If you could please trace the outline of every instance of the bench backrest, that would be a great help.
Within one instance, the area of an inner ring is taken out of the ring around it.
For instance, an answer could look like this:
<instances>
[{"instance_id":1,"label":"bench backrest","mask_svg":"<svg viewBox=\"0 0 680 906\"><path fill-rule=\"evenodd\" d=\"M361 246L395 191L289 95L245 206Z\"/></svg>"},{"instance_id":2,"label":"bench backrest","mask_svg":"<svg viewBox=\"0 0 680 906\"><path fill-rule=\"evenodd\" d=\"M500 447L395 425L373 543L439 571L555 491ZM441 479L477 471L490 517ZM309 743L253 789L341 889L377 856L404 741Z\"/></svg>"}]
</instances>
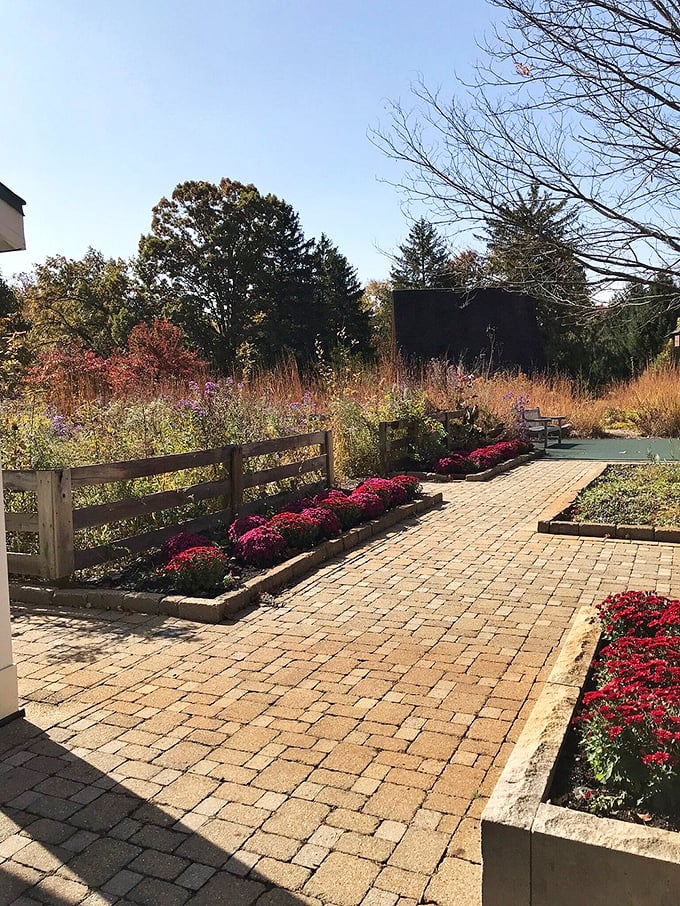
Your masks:
<instances>
[{"instance_id":1,"label":"bench backrest","mask_svg":"<svg viewBox=\"0 0 680 906\"><path fill-rule=\"evenodd\" d=\"M541 419L540 411L540 407L534 408L525 408L522 413L524 421L533 421Z\"/></svg>"}]
</instances>

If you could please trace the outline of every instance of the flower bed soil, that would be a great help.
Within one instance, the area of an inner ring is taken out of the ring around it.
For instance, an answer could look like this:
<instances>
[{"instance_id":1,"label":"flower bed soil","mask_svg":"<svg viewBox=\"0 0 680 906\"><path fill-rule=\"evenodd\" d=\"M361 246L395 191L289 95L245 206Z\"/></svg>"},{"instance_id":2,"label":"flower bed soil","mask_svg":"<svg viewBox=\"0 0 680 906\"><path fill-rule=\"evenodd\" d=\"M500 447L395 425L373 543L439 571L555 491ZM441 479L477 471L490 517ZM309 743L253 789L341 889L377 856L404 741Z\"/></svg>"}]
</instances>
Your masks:
<instances>
[{"instance_id":1,"label":"flower bed soil","mask_svg":"<svg viewBox=\"0 0 680 906\"><path fill-rule=\"evenodd\" d=\"M574 509L579 493L599 478L608 467L606 464L599 464L589 470L582 480L573 486L567 494L562 496L540 515L537 527L539 533L558 534L594 538L645 541L654 541L664 543L680 543L680 526L656 525L637 525L608 523L578 522L573 519Z\"/></svg>"},{"instance_id":2,"label":"flower bed soil","mask_svg":"<svg viewBox=\"0 0 680 906\"><path fill-rule=\"evenodd\" d=\"M403 521L424 513L442 503L442 494L421 495L417 500L395 507L377 518L350 529L338 537L326 541L311 550L303 552L267 570L248 568L241 570L241 586L212 598L167 594L151 591L134 591L123 588L89 587L52 587L36 584L10 583L10 597L13 602L31 605L51 605L118 610L154 614L165 614L199 622L215 623L228 618L258 600L261 595L274 592L307 574L319 565L353 548Z\"/></svg>"}]
</instances>

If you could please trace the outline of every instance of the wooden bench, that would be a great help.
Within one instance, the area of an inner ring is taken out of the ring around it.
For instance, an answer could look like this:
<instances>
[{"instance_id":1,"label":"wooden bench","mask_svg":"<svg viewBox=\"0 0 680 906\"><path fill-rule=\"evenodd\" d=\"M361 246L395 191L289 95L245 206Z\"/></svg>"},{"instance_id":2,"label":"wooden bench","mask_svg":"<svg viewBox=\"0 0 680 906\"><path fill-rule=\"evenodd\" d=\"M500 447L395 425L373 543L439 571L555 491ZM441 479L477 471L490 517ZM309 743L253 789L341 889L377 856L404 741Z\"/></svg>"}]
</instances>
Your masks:
<instances>
[{"instance_id":1,"label":"wooden bench","mask_svg":"<svg viewBox=\"0 0 680 906\"><path fill-rule=\"evenodd\" d=\"M549 438L557 438L558 445L561 445L564 432L572 427L567 421L565 416L543 416L540 412L540 407L523 409L522 416L522 429L528 434L530 438L542 441L544 448L548 448Z\"/></svg>"}]
</instances>

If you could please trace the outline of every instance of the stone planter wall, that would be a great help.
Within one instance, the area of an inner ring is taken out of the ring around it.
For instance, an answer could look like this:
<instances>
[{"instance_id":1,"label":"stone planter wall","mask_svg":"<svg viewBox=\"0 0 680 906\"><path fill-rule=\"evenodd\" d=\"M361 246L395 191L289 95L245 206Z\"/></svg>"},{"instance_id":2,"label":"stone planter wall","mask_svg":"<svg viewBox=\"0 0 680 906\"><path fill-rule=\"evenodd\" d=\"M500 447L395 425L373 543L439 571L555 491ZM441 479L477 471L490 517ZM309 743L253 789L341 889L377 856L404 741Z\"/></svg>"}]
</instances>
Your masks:
<instances>
[{"instance_id":1,"label":"stone planter wall","mask_svg":"<svg viewBox=\"0 0 680 906\"><path fill-rule=\"evenodd\" d=\"M228 619L254 602L264 593L270 593L292 583L328 560L354 548L398 523L426 512L442 503L442 493L424 495L416 500L388 511L379 517L345 532L339 537L326 541L313 549L299 554L244 582L242 586L214 598L203 598L116 589L88 588L60 588L14 583L10 583L10 597L13 602L34 605L45 605L125 611L154 614L164 614L198 622L216 623Z\"/></svg>"},{"instance_id":2,"label":"stone planter wall","mask_svg":"<svg viewBox=\"0 0 680 906\"><path fill-rule=\"evenodd\" d=\"M580 610L554 667L482 815L483 906L677 906L680 901L680 834L600 817L552 805L547 799L556 763L600 637L600 624L590 607Z\"/></svg>"}]
</instances>

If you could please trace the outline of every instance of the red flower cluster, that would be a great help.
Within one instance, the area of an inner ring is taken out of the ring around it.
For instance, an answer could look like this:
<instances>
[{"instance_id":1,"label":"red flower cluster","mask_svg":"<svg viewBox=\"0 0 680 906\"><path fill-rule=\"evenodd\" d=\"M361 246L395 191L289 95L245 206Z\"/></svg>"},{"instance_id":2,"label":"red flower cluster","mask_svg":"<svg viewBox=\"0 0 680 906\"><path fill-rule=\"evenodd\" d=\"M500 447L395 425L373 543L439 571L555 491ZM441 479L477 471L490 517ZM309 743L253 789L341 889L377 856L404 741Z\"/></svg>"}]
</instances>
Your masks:
<instances>
[{"instance_id":1,"label":"red flower cluster","mask_svg":"<svg viewBox=\"0 0 680 906\"><path fill-rule=\"evenodd\" d=\"M441 459L435 464L435 471L441 474L464 474L473 472L484 471L522 454L530 451L531 447L526 441L518 440L503 441L474 450L468 453L461 451L456 451Z\"/></svg>"},{"instance_id":2,"label":"red flower cluster","mask_svg":"<svg viewBox=\"0 0 680 906\"><path fill-rule=\"evenodd\" d=\"M329 492L325 492L315 499L315 505L331 510L337 516L341 523L343 530L350 528L358 524L362 519L361 511L358 505L352 501L350 497L340 491L333 491Z\"/></svg>"},{"instance_id":3,"label":"red flower cluster","mask_svg":"<svg viewBox=\"0 0 680 906\"><path fill-rule=\"evenodd\" d=\"M415 476L404 474L391 477L391 482L396 485L398 485L406 491L408 501L414 499L421 489L420 481Z\"/></svg>"},{"instance_id":4,"label":"red flower cluster","mask_svg":"<svg viewBox=\"0 0 680 906\"><path fill-rule=\"evenodd\" d=\"M389 479L375 477L367 480L360 484L353 493L367 493L377 495L382 501L386 510L396 505L395 494L401 489L399 485L395 484Z\"/></svg>"},{"instance_id":5,"label":"red flower cluster","mask_svg":"<svg viewBox=\"0 0 680 906\"><path fill-rule=\"evenodd\" d=\"M325 538L333 537L365 520L376 518L388 508L395 507L414 497L420 489L419 481L411 476L402 475L392 479L372 478L365 481L354 491L349 494L337 489L325 490L312 499L305 498L289 506L282 512L266 520L262 517L242 517L234 521L228 531L229 537L234 541L236 556L246 563L257 566L268 566L280 559L289 551L307 549Z\"/></svg>"},{"instance_id":6,"label":"red flower cluster","mask_svg":"<svg viewBox=\"0 0 680 906\"><path fill-rule=\"evenodd\" d=\"M680 635L680 601L666 598L650 591L627 591L609 596L597 607L604 634L610 641L625 635L645 636L656 635Z\"/></svg>"},{"instance_id":7,"label":"red flower cluster","mask_svg":"<svg viewBox=\"0 0 680 906\"><path fill-rule=\"evenodd\" d=\"M363 519L370 519L378 517L385 512L385 505L381 497L376 494L369 491L363 491L357 490L352 493L351 498L354 503L359 506L361 513Z\"/></svg>"},{"instance_id":8,"label":"red flower cluster","mask_svg":"<svg viewBox=\"0 0 680 906\"><path fill-rule=\"evenodd\" d=\"M680 603L651 592L629 591L608 596L598 607L606 638L613 640L600 653L594 672L596 690L583 695L583 712L577 720L581 728L581 744L597 778L634 797L638 801L656 794L667 795L679 785L680 751Z\"/></svg>"},{"instance_id":9,"label":"red flower cluster","mask_svg":"<svg viewBox=\"0 0 680 906\"><path fill-rule=\"evenodd\" d=\"M297 550L302 550L311 547L319 540L320 534L317 524L313 519L300 513L282 512L270 518L268 524L269 528L273 529L281 535L289 548Z\"/></svg>"},{"instance_id":10,"label":"red flower cluster","mask_svg":"<svg viewBox=\"0 0 680 906\"><path fill-rule=\"evenodd\" d=\"M165 575L171 577L178 593L195 594L212 592L217 584L225 577L227 570L227 556L220 548L207 541L206 545L190 547L182 550L171 558L162 570Z\"/></svg>"},{"instance_id":11,"label":"red flower cluster","mask_svg":"<svg viewBox=\"0 0 680 906\"><path fill-rule=\"evenodd\" d=\"M330 509L319 506L311 506L301 510L301 515L310 519L317 527L320 537L327 538L331 538L340 534L342 530L342 526L340 521L336 514Z\"/></svg>"},{"instance_id":12,"label":"red flower cluster","mask_svg":"<svg viewBox=\"0 0 680 906\"><path fill-rule=\"evenodd\" d=\"M247 564L259 567L270 566L280 559L286 549L286 542L280 533L268 525L264 525L253 529L240 536L235 543L235 550L237 557Z\"/></svg>"},{"instance_id":13,"label":"red flower cluster","mask_svg":"<svg viewBox=\"0 0 680 906\"><path fill-rule=\"evenodd\" d=\"M258 515L246 515L237 518L231 524L228 530L228 537L233 543L244 534L249 531L267 524L266 518Z\"/></svg>"},{"instance_id":14,"label":"red flower cluster","mask_svg":"<svg viewBox=\"0 0 680 906\"><path fill-rule=\"evenodd\" d=\"M182 552L191 548L198 548L214 546L212 542L205 536L187 532L182 532L173 536L165 542L161 549L161 559L165 562L171 561L175 557Z\"/></svg>"}]
</instances>

